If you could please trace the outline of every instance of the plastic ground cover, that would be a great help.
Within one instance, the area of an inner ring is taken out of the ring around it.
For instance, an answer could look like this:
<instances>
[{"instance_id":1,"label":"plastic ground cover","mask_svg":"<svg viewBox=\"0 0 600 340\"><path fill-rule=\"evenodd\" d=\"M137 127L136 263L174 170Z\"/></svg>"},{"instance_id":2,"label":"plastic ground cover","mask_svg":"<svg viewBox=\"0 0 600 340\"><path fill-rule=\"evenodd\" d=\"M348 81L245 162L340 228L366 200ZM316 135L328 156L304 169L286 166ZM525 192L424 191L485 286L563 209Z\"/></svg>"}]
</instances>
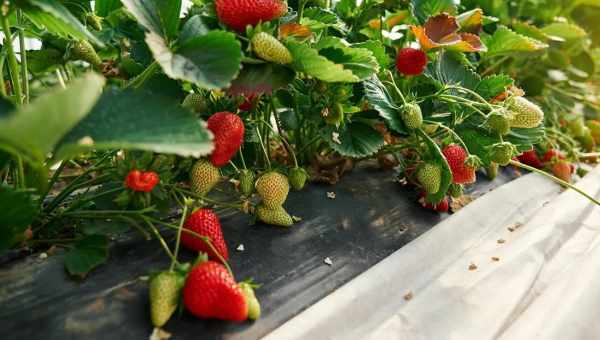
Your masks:
<instances>
[{"instance_id":1,"label":"plastic ground cover","mask_svg":"<svg viewBox=\"0 0 600 340\"><path fill-rule=\"evenodd\" d=\"M265 335L433 227L447 216L422 209L417 202L414 190L394 182L393 173L366 167L349 173L338 185L312 185L300 192L292 192L285 208L304 220L288 230L262 225L248 226L248 216L232 212L220 216L230 251L230 262L238 279L252 278L263 285L256 291L264 310L260 321L239 323L199 320L186 313L174 316L165 327L177 339L256 339ZM0 265L0 325L0 339L112 339L147 339L152 330L149 318L147 282L139 279L152 271L168 267L168 260L155 240L147 241L135 234L116 242L111 248L108 262L94 271L83 281L70 279L64 269L60 253L41 260L38 254ZM509 170L501 173L494 182L487 181L484 175L470 190L482 194L511 180L515 176ZM194 253L185 251L182 255L192 260ZM328 257L333 261L331 267L323 262ZM245 244L243 253L235 250L241 244ZM336 199L329 198L327 192L335 192Z\"/></svg>"},{"instance_id":2,"label":"plastic ground cover","mask_svg":"<svg viewBox=\"0 0 600 340\"><path fill-rule=\"evenodd\" d=\"M600 312L600 270L600 208L571 190L561 193L558 186L537 174L530 174L503 186L474 202L319 302L269 335L264 339L346 339L461 340L470 339L483 340L502 339L586 340L600 338L600 324L596 321ZM600 168L596 168L576 185L596 197L600 197Z\"/></svg>"}]
</instances>

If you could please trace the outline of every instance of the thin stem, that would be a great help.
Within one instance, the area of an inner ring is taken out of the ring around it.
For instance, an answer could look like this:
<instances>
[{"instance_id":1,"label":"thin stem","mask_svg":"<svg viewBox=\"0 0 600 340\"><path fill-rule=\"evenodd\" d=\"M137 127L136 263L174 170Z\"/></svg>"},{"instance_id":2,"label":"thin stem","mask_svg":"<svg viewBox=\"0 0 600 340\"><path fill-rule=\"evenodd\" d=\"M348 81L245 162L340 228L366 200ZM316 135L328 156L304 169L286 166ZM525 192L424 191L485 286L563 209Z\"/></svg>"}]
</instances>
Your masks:
<instances>
[{"instance_id":1,"label":"thin stem","mask_svg":"<svg viewBox=\"0 0 600 340\"><path fill-rule=\"evenodd\" d=\"M66 88L66 84L63 77L61 72L59 68L58 67L55 71L58 81L61 87L64 89Z\"/></svg>"},{"instance_id":2,"label":"thin stem","mask_svg":"<svg viewBox=\"0 0 600 340\"><path fill-rule=\"evenodd\" d=\"M489 74L492 73L493 70L500 65L510 58L510 56L506 56L501 58L500 59L483 71L481 75L484 76Z\"/></svg>"},{"instance_id":3,"label":"thin stem","mask_svg":"<svg viewBox=\"0 0 600 340\"><path fill-rule=\"evenodd\" d=\"M25 176L24 165L22 157L19 155L17 155L18 178L18 184L19 188L24 189L26 188L26 181Z\"/></svg>"},{"instance_id":4,"label":"thin stem","mask_svg":"<svg viewBox=\"0 0 600 340\"><path fill-rule=\"evenodd\" d=\"M216 249L209 238L199 234L191 230L184 228L180 228L172 224L165 222L149 217L145 216L144 218L169 228L183 231L184 232L203 240L220 261L226 268L233 277L233 273L228 263Z\"/></svg>"},{"instance_id":5,"label":"thin stem","mask_svg":"<svg viewBox=\"0 0 600 340\"><path fill-rule=\"evenodd\" d=\"M139 88L149 79L160 69L160 66L157 61L155 61L147 67L143 72L133 79L127 84L126 88L132 88L136 89Z\"/></svg>"},{"instance_id":6,"label":"thin stem","mask_svg":"<svg viewBox=\"0 0 600 340\"><path fill-rule=\"evenodd\" d=\"M470 154L468 148L460 136L452 129L448 127L441 123L433 121L424 120L424 123L429 124L433 124L437 125L446 131L454 137L465 150L466 152Z\"/></svg>"},{"instance_id":7,"label":"thin stem","mask_svg":"<svg viewBox=\"0 0 600 340\"><path fill-rule=\"evenodd\" d=\"M265 159L267 163L269 169L271 169L271 165L269 157L269 155L262 139L262 137L259 129L257 125L256 130L260 144L260 145L265 156Z\"/></svg>"},{"instance_id":8,"label":"thin stem","mask_svg":"<svg viewBox=\"0 0 600 340\"><path fill-rule=\"evenodd\" d=\"M184 205L183 211L178 228L176 241L174 253L174 256L171 263L170 270L170 271L174 271L175 265L177 261L180 245L181 236L183 228L184 223L187 216L188 209L188 205Z\"/></svg>"},{"instance_id":9,"label":"thin stem","mask_svg":"<svg viewBox=\"0 0 600 340\"><path fill-rule=\"evenodd\" d=\"M21 77L25 99L25 103L29 103L30 96L29 83L28 69L27 56L26 43L25 45L24 21L22 11L18 8L17 13L18 22L21 26L18 33L20 46L21 68Z\"/></svg>"},{"instance_id":10,"label":"thin stem","mask_svg":"<svg viewBox=\"0 0 600 340\"><path fill-rule=\"evenodd\" d=\"M231 159L229 162L229 163L234 169L235 171L239 173L239 169Z\"/></svg>"},{"instance_id":11,"label":"thin stem","mask_svg":"<svg viewBox=\"0 0 600 340\"><path fill-rule=\"evenodd\" d=\"M170 259L171 259L172 263L176 263L177 261L177 257L173 254L158 230L151 221L144 219L144 220L159 241L159 242L167 254Z\"/></svg>"},{"instance_id":12,"label":"thin stem","mask_svg":"<svg viewBox=\"0 0 600 340\"><path fill-rule=\"evenodd\" d=\"M10 26L9 21L7 15L2 15L0 19L5 37L5 45L7 50L9 62L9 66L12 82L14 93L16 97L16 101L17 105L22 105L22 94L21 83L19 80L19 66L16 57L14 49L12 43L12 36L10 30Z\"/></svg>"},{"instance_id":13,"label":"thin stem","mask_svg":"<svg viewBox=\"0 0 600 340\"><path fill-rule=\"evenodd\" d=\"M57 169L54 173L52 177L49 182L46 190L41 197L44 198L47 196L54 185L57 181L60 175L64 169L67 163L66 161L62 161Z\"/></svg>"},{"instance_id":14,"label":"thin stem","mask_svg":"<svg viewBox=\"0 0 600 340\"><path fill-rule=\"evenodd\" d=\"M510 163L511 165L525 169L542 175L549 178L555 182L563 186L571 189L577 192L595 204L600 206L600 201L599 201L590 195L573 185L548 173L533 167L524 164L514 160L511 160Z\"/></svg>"},{"instance_id":15,"label":"thin stem","mask_svg":"<svg viewBox=\"0 0 600 340\"><path fill-rule=\"evenodd\" d=\"M4 97L8 97L5 84L3 75L4 73L4 67L6 59L6 57L4 53L4 46L2 49L2 54L0 57L0 75L2 75L0 78L1 82L0 87L0 94Z\"/></svg>"}]
</instances>

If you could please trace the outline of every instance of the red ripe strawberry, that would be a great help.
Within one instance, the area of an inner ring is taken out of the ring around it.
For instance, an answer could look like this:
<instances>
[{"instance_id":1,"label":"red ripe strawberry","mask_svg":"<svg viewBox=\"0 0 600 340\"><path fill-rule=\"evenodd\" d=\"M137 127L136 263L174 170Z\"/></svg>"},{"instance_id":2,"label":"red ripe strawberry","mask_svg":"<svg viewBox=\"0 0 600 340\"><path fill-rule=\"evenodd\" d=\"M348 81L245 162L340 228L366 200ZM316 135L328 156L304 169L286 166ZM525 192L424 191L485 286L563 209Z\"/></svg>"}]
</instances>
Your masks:
<instances>
[{"instance_id":1,"label":"red ripe strawberry","mask_svg":"<svg viewBox=\"0 0 600 340\"><path fill-rule=\"evenodd\" d=\"M554 175L558 178L564 180L562 181L570 182L572 174L572 167L570 163L565 161L560 161L552 165L551 169Z\"/></svg>"},{"instance_id":2,"label":"red ripe strawberry","mask_svg":"<svg viewBox=\"0 0 600 340\"><path fill-rule=\"evenodd\" d=\"M535 149L534 149L527 151L518 156L518 161L522 163L539 169L543 168L543 165L536 153Z\"/></svg>"},{"instance_id":3,"label":"red ripe strawberry","mask_svg":"<svg viewBox=\"0 0 600 340\"><path fill-rule=\"evenodd\" d=\"M546 163L558 160L562 160L566 159L565 155L560 151L555 149L549 149L544 155L542 161L544 163Z\"/></svg>"},{"instance_id":4,"label":"red ripe strawberry","mask_svg":"<svg viewBox=\"0 0 600 340\"><path fill-rule=\"evenodd\" d=\"M240 117L230 112L219 112L212 115L207 121L208 129L214 134L214 146L215 148L211 156L211 161L215 166L219 167L227 164L230 160L237 152L243 142L244 136L244 124Z\"/></svg>"},{"instance_id":5,"label":"red ripe strawberry","mask_svg":"<svg viewBox=\"0 0 600 340\"><path fill-rule=\"evenodd\" d=\"M228 260L228 249L224 239L220 223L217 215L211 209L199 209L188 217L183 227L192 231L202 236L208 237L216 250L223 258L224 260ZM183 232L181 236L181 241L183 245L192 250L208 253L210 259L218 260L217 256L208 245L208 244L196 236L189 233Z\"/></svg>"},{"instance_id":6,"label":"red ripe strawberry","mask_svg":"<svg viewBox=\"0 0 600 340\"><path fill-rule=\"evenodd\" d=\"M239 32L244 32L247 25L253 26L261 22L265 22L273 20L282 16L287 12L287 2L280 0L216 0L215 3L217 15L220 21L224 23L231 28Z\"/></svg>"},{"instance_id":7,"label":"red ripe strawberry","mask_svg":"<svg viewBox=\"0 0 600 340\"><path fill-rule=\"evenodd\" d=\"M445 198L440 202L438 204L434 205L432 203L424 202L423 205L426 209L434 210L441 213L445 213L449 211L449 202L446 196Z\"/></svg>"},{"instance_id":8,"label":"red ripe strawberry","mask_svg":"<svg viewBox=\"0 0 600 340\"><path fill-rule=\"evenodd\" d=\"M199 264L190 271L183 290L183 300L186 307L193 315L202 318L213 318L240 322L246 320L248 316L248 306L243 292L241 288L227 270L220 264L212 261L208 261Z\"/></svg>"},{"instance_id":9,"label":"red ripe strawberry","mask_svg":"<svg viewBox=\"0 0 600 340\"><path fill-rule=\"evenodd\" d=\"M453 176L453 183L458 184L467 184L475 182L476 179L475 168L468 166L465 162L468 156L467 152L460 146L455 144L451 144L443 149L443 154L447 160Z\"/></svg>"},{"instance_id":10,"label":"red ripe strawberry","mask_svg":"<svg viewBox=\"0 0 600 340\"><path fill-rule=\"evenodd\" d=\"M426 67L428 60L426 53L421 50L412 48L404 48L399 50L396 61L396 67L398 71L402 74L406 76L411 76L418 75L422 74Z\"/></svg>"}]
</instances>

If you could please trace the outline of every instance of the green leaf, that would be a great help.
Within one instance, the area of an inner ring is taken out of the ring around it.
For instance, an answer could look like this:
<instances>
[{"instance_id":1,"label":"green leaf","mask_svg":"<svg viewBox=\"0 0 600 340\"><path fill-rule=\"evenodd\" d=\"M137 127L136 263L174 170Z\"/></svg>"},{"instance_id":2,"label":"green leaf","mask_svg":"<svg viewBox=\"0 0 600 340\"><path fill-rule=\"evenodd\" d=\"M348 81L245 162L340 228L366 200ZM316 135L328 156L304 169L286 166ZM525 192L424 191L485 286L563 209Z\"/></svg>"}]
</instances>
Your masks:
<instances>
[{"instance_id":1,"label":"green leaf","mask_svg":"<svg viewBox=\"0 0 600 340\"><path fill-rule=\"evenodd\" d=\"M124 6L129 10L142 26L151 32L160 36L166 39L170 39L176 36L180 20L181 4L181 0L122 0Z\"/></svg>"},{"instance_id":2,"label":"green leaf","mask_svg":"<svg viewBox=\"0 0 600 340\"><path fill-rule=\"evenodd\" d=\"M109 243L107 237L103 235L89 235L76 242L71 250L65 255L65 266L69 273L74 276L84 277L94 268L106 262L109 253L108 248Z\"/></svg>"},{"instance_id":3,"label":"green leaf","mask_svg":"<svg viewBox=\"0 0 600 340\"><path fill-rule=\"evenodd\" d=\"M46 93L28 105L24 106L16 113L0 120L0 148L17 155L21 155L23 159L35 166L39 165L45 160L47 155L54 150L54 146L77 124L86 116L100 96L105 80L99 75L89 73L81 78L72 81L67 89L57 88Z\"/></svg>"},{"instance_id":4,"label":"green leaf","mask_svg":"<svg viewBox=\"0 0 600 340\"><path fill-rule=\"evenodd\" d=\"M74 16L58 1L52 0L28 0L27 3L23 3L19 5L25 15L37 26L41 28L46 28L48 31L64 38L71 38L88 40L98 46L102 47L105 45L98 39Z\"/></svg>"},{"instance_id":5,"label":"green leaf","mask_svg":"<svg viewBox=\"0 0 600 340\"><path fill-rule=\"evenodd\" d=\"M345 69L343 65L337 64L331 61L325 57L319 54L317 50L312 48L306 44L300 43L289 39L286 44L294 59L293 66L297 71L302 72L321 80L328 82L358 82L360 79L349 70Z\"/></svg>"},{"instance_id":6,"label":"green leaf","mask_svg":"<svg viewBox=\"0 0 600 340\"><path fill-rule=\"evenodd\" d=\"M508 76L503 74L493 75L483 78L476 88L476 92L480 94L483 98L488 99L494 98L505 91L509 86L514 84L514 80Z\"/></svg>"},{"instance_id":7,"label":"green leaf","mask_svg":"<svg viewBox=\"0 0 600 340\"><path fill-rule=\"evenodd\" d=\"M420 23L424 23L428 17L444 12L451 14L455 14L457 10L455 4L453 0L412 0L410 7L413 14L418 20Z\"/></svg>"},{"instance_id":8,"label":"green leaf","mask_svg":"<svg viewBox=\"0 0 600 340\"><path fill-rule=\"evenodd\" d=\"M375 153L383 146L384 142L383 136L376 130L367 124L360 122L353 122L346 125L338 130L334 127L329 127L321 131L322 137L329 143L330 147L343 156L357 158L366 157Z\"/></svg>"},{"instance_id":9,"label":"green leaf","mask_svg":"<svg viewBox=\"0 0 600 340\"><path fill-rule=\"evenodd\" d=\"M464 125L455 129L455 131L461 138L466 145L470 153L479 157L486 166L490 165L491 161L489 157L489 148L494 144L501 141L498 137L490 135L488 131L471 125Z\"/></svg>"},{"instance_id":10,"label":"green leaf","mask_svg":"<svg viewBox=\"0 0 600 340\"><path fill-rule=\"evenodd\" d=\"M184 44L195 37L202 36L208 34L210 30L200 15L194 15L188 20L187 20L182 29L181 34L179 39L183 45Z\"/></svg>"},{"instance_id":11,"label":"green leaf","mask_svg":"<svg viewBox=\"0 0 600 340\"><path fill-rule=\"evenodd\" d=\"M363 48L352 48L348 46L338 38L332 37L328 37L321 40L318 45L320 55L324 56L334 63L343 65L345 69L349 70L361 80L365 79L378 72L380 66L370 50Z\"/></svg>"},{"instance_id":12,"label":"green leaf","mask_svg":"<svg viewBox=\"0 0 600 340\"><path fill-rule=\"evenodd\" d=\"M391 62L389 55L386 53L385 46L378 40L368 40L361 43L353 44L352 47L358 48L362 48L370 50L378 62L381 69L387 69Z\"/></svg>"},{"instance_id":13,"label":"green leaf","mask_svg":"<svg viewBox=\"0 0 600 340\"><path fill-rule=\"evenodd\" d=\"M96 0L95 3L95 10L96 14L102 17L106 17L115 10L116 10L122 7L122 4L120 0Z\"/></svg>"},{"instance_id":14,"label":"green leaf","mask_svg":"<svg viewBox=\"0 0 600 340\"><path fill-rule=\"evenodd\" d=\"M488 49L486 56L487 57L522 52L528 53L542 50L547 48L549 46L544 43L517 33L504 26L500 26L491 36L484 37L484 42Z\"/></svg>"},{"instance_id":15,"label":"green leaf","mask_svg":"<svg viewBox=\"0 0 600 340\"><path fill-rule=\"evenodd\" d=\"M378 112L380 116L386 120L391 129L398 133L404 134L408 133L400 114L400 108L395 104L386 87L381 82L377 76L373 76L363 82L365 95L371 106Z\"/></svg>"},{"instance_id":16,"label":"green leaf","mask_svg":"<svg viewBox=\"0 0 600 340\"><path fill-rule=\"evenodd\" d=\"M190 39L175 52L170 49L165 40L158 35L151 32L146 35L146 42L152 51L155 58L167 75L172 78L189 81L203 88L210 89L228 88L232 79L234 79L241 67L242 52L240 43L233 33L221 31L212 31L207 34Z\"/></svg>"},{"instance_id":17,"label":"green leaf","mask_svg":"<svg viewBox=\"0 0 600 340\"><path fill-rule=\"evenodd\" d=\"M35 219L39 213L38 206L33 199L31 192L15 190L12 186L0 185L0 205L2 208L2 212L0 215L0 252L7 250L12 246Z\"/></svg>"},{"instance_id":18,"label":"green leaf","mask_svg":"<svg viewBox=\"0 0 600 340\"><path fill-rule=\"evenodd\" d=\"M541 29L529 23L516 21L512 26L515 31L520 34L540 41L546 43L549 39L548 35L544 33Z\"/></svg>"},{"instance_id":19,"label":"green leaf","mask_svg":"<svg viewBox=\"0 0 600 340\"><path fill-rule=\"evenodd\" d=\"M574 24L565 22L557 22L546 26L541 29L542 32L550 36L557 37L567 40L571 40L580 39L586 37L587 35L586 31L582 28Z\"/></svg>"},{"instance_id":20,"label":"green leaf","mask_svg":"<svg viewBox=\"0 0 600 340\"><path fill-rule=\"evenodd\" d=\"M250 64L245 64L237 78L232 83L227 92L232 95L256 95L266 93L270 93L286 86L295 79L295 72L288 68L280 65L263 63L254 65Z\"/></svg>"},{"instance_id":21,"label":"green leaf","mask_svg":"<svg viewBox=\"0 0 600 340\"><path fill-rule=\"evenodd\" d=\"M304 11L302 19L301 24L307 26L312 30L318 30L323 29L329 27L336 29L341 32L345 32L347 29L343 21L333 12L329 10L324 9L317 7L310 7Z\"/></svg>"},{"instance_id":22,"label":"green leaf","mask_svg":"<svg viewBox=\"0 0 600 340\"><path fill-rule=\"evenodd\" d=\"M460 53L447 51L440 55L436 63L429 65L425 74L443 84L458 84L468 89L475 90L480 81L480 76L469 67L463 63L463 59L464 55Z\"/></svg>"},{"instance_id":23,"label":"green leaf","mask_svg":"<svg viewBox=\"0 0 600 340\"><path fill-rule=\"evenodd\" d=\"M191 113L180 105L178 101L163 95L145 90L120 90L112 88L106 90L90 114L74 129L62 141L56 158L63 159L91 149L131 149L198 157L210 153L212 149L211 138L205 127L204 123L199 120Z\"/></svg>"},{"instance_id":24,"label":"green leaf","mask_svg":"<svg viewBox=\"0 0 600 340\"><path fill-rule=\"evenodd\" d=\"M429 155L432 161L438 164L442 167L442 174L440 188L438 192L432 194L428 194L427 201L433 204L437 204L443 200L449 188L452 183L452 173L448 163L441 150L437 144L422 130L418 128L417 132L423 139L427 146L429 151Z\"/></svg>"},{"instance_id":25,"label":"green leaf","mask_svg":"<svg viewBox=\"0 0 600 340\"><path fill-rule=\"evenodd\" d=\"M39 50L35 50L27 51L27 65L30 72L35 73L41 73L46 71L52 68L56 68L63 63L63 53L56 49L50 48Z\"/></svg>"}]
</instances>

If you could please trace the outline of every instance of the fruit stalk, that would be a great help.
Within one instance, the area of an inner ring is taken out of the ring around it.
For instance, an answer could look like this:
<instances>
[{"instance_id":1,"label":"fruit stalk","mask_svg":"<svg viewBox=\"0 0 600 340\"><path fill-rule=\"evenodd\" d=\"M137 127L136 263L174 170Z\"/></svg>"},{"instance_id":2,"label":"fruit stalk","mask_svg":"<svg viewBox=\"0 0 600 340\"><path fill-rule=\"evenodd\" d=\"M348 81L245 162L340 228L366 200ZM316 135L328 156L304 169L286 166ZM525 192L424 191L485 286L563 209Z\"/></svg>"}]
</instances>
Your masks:
<instances>
[{"instance_id":1,"label":"fruit stalk","mask_svg":"<svg viewBox=\"0 0 600 340\"><path fill-rule=\"evenodd\" d=\"M188 205L184 204L182 215L178 228L176 242L175 246L174 255L172 259L170 267L170 271L174 271L175 265L177 261L180 245L182 232L184 223L187 216L188 209Z\"/></svg>"},{"instance_id":2,"label":"fruit stalk","mask_svg":"<svg viewBox=\"0 0 600 340\"><path fill-rule=\"evenodd\" d=\"M596 199L582 190L571 184L552 175L536 168L529 166L514 160L511 160L510 163L511 165L525 169L542 175L549 178L553 181L563 186L573 190L585 197L596 205L600 206L600 202Z\"/></svg>"},{"instance_id":3,"label":"fruit stalk","mask_svg":"<svg viewBox=\"0 0 600 340\"><path fill-rule=\"evenodd\" d=\"M16 57L14 49L12 43L12 36L10 30L10 26L8 16L8 14L3 14L0 19L3 31L5 36L5 46L7 50L8 58L9 62L9 66L14 93L16 97L16 104L21 106L22 102L22 92L21 83L19 80L19 66Z\"/></svg>"},{"instance_id":4,"label":"fruit stalk","mask_svg":"<svg viewBox=\"0 0 600 340\"><path fill-rule=\"evenodd\" d=\"M24 94L25 104L29 103L29 96L30 98L28 71L27 58L27 54L25 42L24 23L22 11L18 8L17 13L18 21L21 26L18 33L20 46L21 68L21 75Z\"/></svg>"}]
</instances>

